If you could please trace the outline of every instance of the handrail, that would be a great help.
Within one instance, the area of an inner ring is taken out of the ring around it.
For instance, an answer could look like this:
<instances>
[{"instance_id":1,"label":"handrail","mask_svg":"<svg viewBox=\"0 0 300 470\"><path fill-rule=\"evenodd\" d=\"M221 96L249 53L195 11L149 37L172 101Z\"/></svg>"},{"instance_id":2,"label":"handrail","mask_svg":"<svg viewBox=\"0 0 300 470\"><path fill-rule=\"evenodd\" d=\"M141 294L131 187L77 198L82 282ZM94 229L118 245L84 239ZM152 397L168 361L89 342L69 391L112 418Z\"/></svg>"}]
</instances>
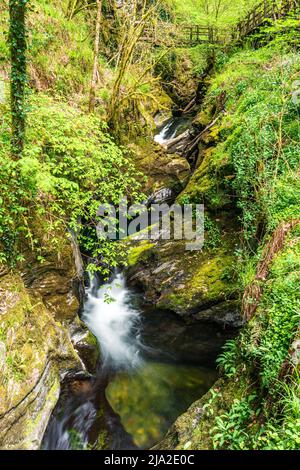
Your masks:
<instances>
[{"instance_id":1,"label":"handrail","mask_svg":"<svg viewBox=\"0 0 300 470\"><path fill-rule=\"evenodd\" d=\"M166 25L166 23L160 22L156 25L147 26L141 39L143 41L153 41L157 44L162 43L168 45L175 45L190 46L200 44L218 44L225 45L235 41L243 40L247 36L256 29L264 24L267 19L279 19L294 11L299 11L300 5L300 0L263 0L247 13L243 19L239 20L237 24L231 28L220 28L201 24L175 25Z\"/></svg>"}]
</instances>

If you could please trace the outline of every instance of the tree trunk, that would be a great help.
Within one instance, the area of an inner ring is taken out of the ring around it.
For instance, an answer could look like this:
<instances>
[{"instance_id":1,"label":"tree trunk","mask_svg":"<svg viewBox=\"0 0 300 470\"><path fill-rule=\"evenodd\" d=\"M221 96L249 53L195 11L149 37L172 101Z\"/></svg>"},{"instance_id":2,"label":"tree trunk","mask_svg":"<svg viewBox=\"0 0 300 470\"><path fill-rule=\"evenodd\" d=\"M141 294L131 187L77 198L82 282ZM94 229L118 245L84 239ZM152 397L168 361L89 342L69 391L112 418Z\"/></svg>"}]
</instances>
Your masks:
<instances>
[{"instance_id":1,"label":"tree trunk","mask_svg":"<svg viewBox=\"0 0 300 470\"><path fill-rule=\"evenodd\" d=\"M89 104L89 112L93 112L95 107L95 91L97 82L98 68L99 45L100 39L100 29L102 10L102 0L97 0L97 11L95 31L94 52L94 60L92 76L90 91Z\"/></svg>"},{"instance_id":2,"label":"tree trunk","mask_svg":"<svg viewBox=\"0 0 300 470\"><path fill-rule=\"evenodd\" d=\"M15 160L22 156L24 145L25 123L25 89L27 77L26 76L26 31L25 26L26 8L27 0L9 0L9 12L10 18L9 35L9 39L11 58L11 103L12 125L12 132L11 143L12 155Z\"/></svg>"}]
</instances>

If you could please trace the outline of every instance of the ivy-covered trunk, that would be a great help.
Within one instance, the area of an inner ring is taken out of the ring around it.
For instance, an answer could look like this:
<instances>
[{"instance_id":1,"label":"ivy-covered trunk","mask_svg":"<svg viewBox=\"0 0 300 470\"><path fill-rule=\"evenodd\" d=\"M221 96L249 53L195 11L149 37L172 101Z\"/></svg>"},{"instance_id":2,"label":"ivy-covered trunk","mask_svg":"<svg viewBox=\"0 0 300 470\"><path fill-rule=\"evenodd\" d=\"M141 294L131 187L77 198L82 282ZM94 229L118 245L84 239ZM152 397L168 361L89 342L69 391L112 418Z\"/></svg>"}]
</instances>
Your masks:
<instances>
[{"instance_id":1,"label":"ivy-covered trunk","mask_svg":"<svg viewBox=\"0 0 300 470\"><path fill-rule=\"evenodd\" d=\"M12 124L12 154L13 158L20 158L22 155L24 144L25 122L25 99L24 99L26 80L26 30L25 23L27 0L9 0L10 27L9 32L9 40L11 56L11 102Z\"/></svg>"}]
</instances>

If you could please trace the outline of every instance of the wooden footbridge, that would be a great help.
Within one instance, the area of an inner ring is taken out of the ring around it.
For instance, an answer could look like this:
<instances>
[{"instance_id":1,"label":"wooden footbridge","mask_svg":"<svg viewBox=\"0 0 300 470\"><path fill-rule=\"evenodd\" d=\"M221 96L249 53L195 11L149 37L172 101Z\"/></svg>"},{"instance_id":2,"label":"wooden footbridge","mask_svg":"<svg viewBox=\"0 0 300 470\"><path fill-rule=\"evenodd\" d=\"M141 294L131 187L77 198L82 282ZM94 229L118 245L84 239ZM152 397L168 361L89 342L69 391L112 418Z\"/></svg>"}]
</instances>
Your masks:
<instances>
[{"instance_id":1,"label":"wooden footbridge","mask_svg":"<svg viewBox=\"0 0 300 470\"><path fill-rule=\"evenodd\" d=\"M227 28L219 28L202 24L176 25L160 22L154 26L146 27L143 36L141 40L149 42L159 46L159 45L183 47L192 46L199 44L216 44L225 45L233 42L242 40L261 26L265 24L267 20L276 20L284 17L291 13L299 14L300 10L300 0L264 0L259 3L242 19L234 26Z\"/></svg>"}]
</instances>

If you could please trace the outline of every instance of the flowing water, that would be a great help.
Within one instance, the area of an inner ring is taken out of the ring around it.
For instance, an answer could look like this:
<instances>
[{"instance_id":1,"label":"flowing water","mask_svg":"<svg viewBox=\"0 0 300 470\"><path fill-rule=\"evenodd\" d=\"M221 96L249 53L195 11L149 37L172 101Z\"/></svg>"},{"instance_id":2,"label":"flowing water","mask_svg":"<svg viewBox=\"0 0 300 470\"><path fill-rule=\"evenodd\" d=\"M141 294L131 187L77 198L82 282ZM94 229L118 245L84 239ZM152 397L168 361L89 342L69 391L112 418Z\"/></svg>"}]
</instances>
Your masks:
<instances>
[{"instance_id":1,"label":"flowing water","mask_svg":"<svg viewBox=\"0 0 300 470\"><path fill-rule=\"evenodd\" d=\"M197 323L189 325L173 314L146 305L141 294L127 287L124 274L118 274L107 284L100 286L97 277L90 278L89 286L86 290L86 299L82 319L97 339L101 352L101 364L95 377L80 376L75 375L63 383L60 399L52 416L45 434L43 444L43 449L84 449L92 447L99 440L104 428L110 437L110 446L112 450L149 448L160 440L177 417L188 409L191 404L205 394L217 378L215 360L224 342L233 335L215 326ZM181 117L170 119L159 128L154 140L162 146L184 131L190 125L190 119Z\"/></svg>"},{"instance_id":2,"label":"flowing water","mask_svg":"<svg viewBox=\"0 0 300 470\"><path fill-rule=\"evenodd\" d=\"M126 290L124 275L118 274L109 284L105 284L100 289L96 276L90 280L90 286L87 292L87 299L82 319L86 324L90 330L96 337L101 347L102 359L103 367L114 369L126 369L135 368L141 365L142 360L141 355L141 348L139 328L140 326L140 317L139 312L130 301L130 291Z\"/></svg>"},{"instance_id":3,"label":"flowing water","mask_svg":"<svg viewBox=\"0 0 300 470\"><path fill-rule=\"evenodd\" d=\"M73 377L70 383L65 384L59 402L48 426L43 445L43 449L61 449L86 448L96 440L100 430L106 428L112 437L111 449L128 449L149 448L161 439L174 420L211 387L217 377L214 361L221 347L228 336L217 327L201 325L188 325L171 313L162 312L145 305L142 294L127 287L124 276L118 273L111 282L100 287L96 278L92 279L86 293L86 300L82 319L97 338L101 348L101 366L96 377L87 378Z\"/></svg>"},{"instance_id":4,"label":"flowing water","mask_svg":"<svg viewBox=\"0 0 300 470\"><path fill-rule=\"evenodd\" d=\"M155 142L161 145L165 145L169 141L176 137L187 129L191 121L191 118L179 117L172 117L166 121L163 125L158 128L158 133L153 137Z\"/></svg>"}]
</instances>

